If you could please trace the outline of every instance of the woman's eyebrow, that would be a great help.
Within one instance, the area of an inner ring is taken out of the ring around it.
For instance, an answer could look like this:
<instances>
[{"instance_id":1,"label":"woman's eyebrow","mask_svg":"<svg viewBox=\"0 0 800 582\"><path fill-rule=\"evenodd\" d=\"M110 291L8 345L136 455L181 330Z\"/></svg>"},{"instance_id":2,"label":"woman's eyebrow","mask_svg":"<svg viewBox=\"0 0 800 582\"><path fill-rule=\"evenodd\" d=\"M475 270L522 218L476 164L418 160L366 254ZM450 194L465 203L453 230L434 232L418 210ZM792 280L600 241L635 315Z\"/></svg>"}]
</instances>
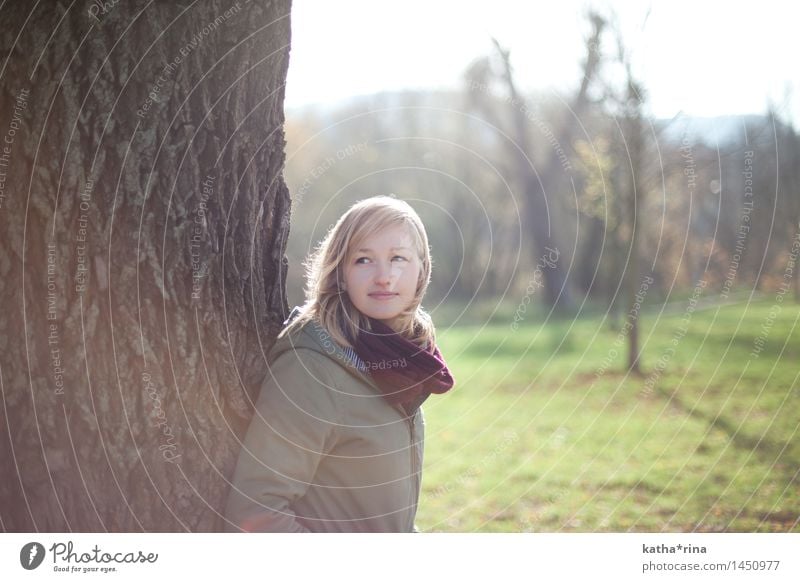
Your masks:
<instances>
[{"instance_id":1,"label":"woman's eyebrow","mask_svg":"<svg viewBox=\"0 0 800 582\"><path fill-rule=\"evenodd\" d=\"M412 250L408 247L402 246L404 247L392 247L388 250L392 251L403 250L407 251ZM355 252L366 252L364 253L374 252L372 249L366 248L360 248Z\"/></svg>"}]
</instances>

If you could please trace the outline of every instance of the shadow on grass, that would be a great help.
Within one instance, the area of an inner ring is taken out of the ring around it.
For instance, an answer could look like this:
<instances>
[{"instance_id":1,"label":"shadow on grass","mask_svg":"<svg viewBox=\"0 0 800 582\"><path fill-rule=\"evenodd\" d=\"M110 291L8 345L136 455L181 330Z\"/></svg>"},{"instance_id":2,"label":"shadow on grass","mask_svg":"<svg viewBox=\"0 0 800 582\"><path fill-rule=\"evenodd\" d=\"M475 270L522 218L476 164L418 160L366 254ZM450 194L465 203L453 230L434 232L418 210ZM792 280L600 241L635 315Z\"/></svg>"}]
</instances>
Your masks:
<instances>
[{"instance_id":1,"label":"shadow on grass","mask_svg":"<svg viewBox=\"0 0 800 582\"><path fill-rule=\"evenodd\" d=\"M764 435L757 438L746 434L742 431L732 422L718 414L713 416L695 407L688 406L680 397L676 391L670 394L667 390L659 386L655 390L671 404L688 416L704 423L711 429L715 429L724 433L734 447L751 452L761 461L774 466L779 459L783 461L784 472L792 473L788 477L794 479L797 475L794 469L800 464L798 457L798 444L790 441L779 441L771 439Z\"/></svg>"},{"instance_id":2,"label":"shadow on grass","mask_svg":"<svg viewBox=\"0 0 800 582\"><path fill-rule=\"evenodd\" d=\"M755 353L756 357L772 360L784 359L788 361L796 361L800 356L800 347L787 340L791 330L774 329L769 333L762 333L756 334L740 331L732 338L726 334L710 334L706 336L705 332L688 332L685 337L703 348L707 343L712 353L722 353L727 350L729 355L750 354ZM747 327L748 331L754 328Z\"/></svg>"}]
</instances>

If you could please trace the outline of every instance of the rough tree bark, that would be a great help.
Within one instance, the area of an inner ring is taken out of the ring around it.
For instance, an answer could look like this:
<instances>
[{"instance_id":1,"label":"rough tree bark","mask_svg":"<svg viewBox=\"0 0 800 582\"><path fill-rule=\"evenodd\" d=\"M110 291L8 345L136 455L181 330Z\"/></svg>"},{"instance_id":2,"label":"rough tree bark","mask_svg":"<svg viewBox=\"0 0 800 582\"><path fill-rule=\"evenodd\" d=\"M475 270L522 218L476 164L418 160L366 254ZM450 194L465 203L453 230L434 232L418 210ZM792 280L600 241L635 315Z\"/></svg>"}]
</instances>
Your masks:
<instances>
[{"instance_id":1,"label":"rough tree bark","mask_svg":"<svg viewBox=\"0 0 800 582\"><path fill-rule=\"evenodd\" d=\"M0 140L0 225L0 383L3 405L0 430L0 518L3 531L208 531L222 528L220 512L255 393L266 371L265 356L286 310L283 286L290 199L282 178L284 158L283 102L290 38L290 1L118 2L117 1L11 3L2 9Z\"/></svg>"}]
</instances>

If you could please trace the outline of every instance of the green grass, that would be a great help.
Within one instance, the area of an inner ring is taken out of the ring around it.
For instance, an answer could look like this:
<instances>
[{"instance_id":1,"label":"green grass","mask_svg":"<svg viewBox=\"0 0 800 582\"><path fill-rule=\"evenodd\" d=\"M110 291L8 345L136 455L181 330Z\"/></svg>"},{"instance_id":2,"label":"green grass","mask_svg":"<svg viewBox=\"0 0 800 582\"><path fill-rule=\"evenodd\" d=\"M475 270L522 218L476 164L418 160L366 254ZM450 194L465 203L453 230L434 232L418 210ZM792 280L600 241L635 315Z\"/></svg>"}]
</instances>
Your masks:
<instances>
[{"instance_id":1,"label":"green grass","mask_svg":"<svg viewBox=\"0 0 800 582\"><path fill-rule=\"evenodd\" d=\"M714 531L800 531L800 379L800 305L784 301L777 317L770 317L773 297L762 301L700 308L682 328L686 302L671 305L669 316L645 311L640 319L643 376L624 373L627 344L600 316L524 322L517 331L495 319L489 325L440 328L439 343L458 382L448 395L431 397L425 405L427 427L425 469L417 524L425 531ZM760 354L751 353L759 335L766 340Z\"/></svg>"}]
</instances>

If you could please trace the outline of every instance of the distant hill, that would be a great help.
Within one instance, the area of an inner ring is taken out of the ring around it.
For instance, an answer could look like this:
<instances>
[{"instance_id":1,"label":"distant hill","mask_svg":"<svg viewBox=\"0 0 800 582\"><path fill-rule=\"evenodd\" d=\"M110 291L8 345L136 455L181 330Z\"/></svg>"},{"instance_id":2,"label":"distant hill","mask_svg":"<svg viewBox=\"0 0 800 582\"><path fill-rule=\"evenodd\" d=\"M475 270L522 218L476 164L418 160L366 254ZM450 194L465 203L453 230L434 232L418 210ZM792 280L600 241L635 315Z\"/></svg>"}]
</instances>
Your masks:
<instances>
[{"instance_id":1,"label":"distant hill","mask_svg":"<svg viewBox=\"0 0 800 582\"><path fill-rule=\"evenodd\" d=\"M686 137L693 143L702 143L710 147L724 147L736 144L743 144L760 138L762 128L769 122L766 115L747 114L745 115L727 115L708 117L681 116L674 119L659 119L655 121L656 130L664 130L660 134L663 140L677 145ZM359 95L337 101L300 106L285 109L288 118L313 116L329 121L339 117L345 112L409 106L426 107L451 107L462 102L463 93L456 90L407 90L403 91L389 91L372 94Z\"/></svg>"},{"instance_id":2,"label":"distant hill","mask_svg":"<svg viewBox=\"0 0 800 582\"><path fill-rule=\"evenodd\" d=\"M665 128L662 134L662 139L678 144L684 139L688 139L691 143L702 143L712 147L746 143L760 138L761 130L769 120L765 115L728 115L713 117L680 117L673 120L657 119L656 126Z\"/></svg>"}]
</instances>

